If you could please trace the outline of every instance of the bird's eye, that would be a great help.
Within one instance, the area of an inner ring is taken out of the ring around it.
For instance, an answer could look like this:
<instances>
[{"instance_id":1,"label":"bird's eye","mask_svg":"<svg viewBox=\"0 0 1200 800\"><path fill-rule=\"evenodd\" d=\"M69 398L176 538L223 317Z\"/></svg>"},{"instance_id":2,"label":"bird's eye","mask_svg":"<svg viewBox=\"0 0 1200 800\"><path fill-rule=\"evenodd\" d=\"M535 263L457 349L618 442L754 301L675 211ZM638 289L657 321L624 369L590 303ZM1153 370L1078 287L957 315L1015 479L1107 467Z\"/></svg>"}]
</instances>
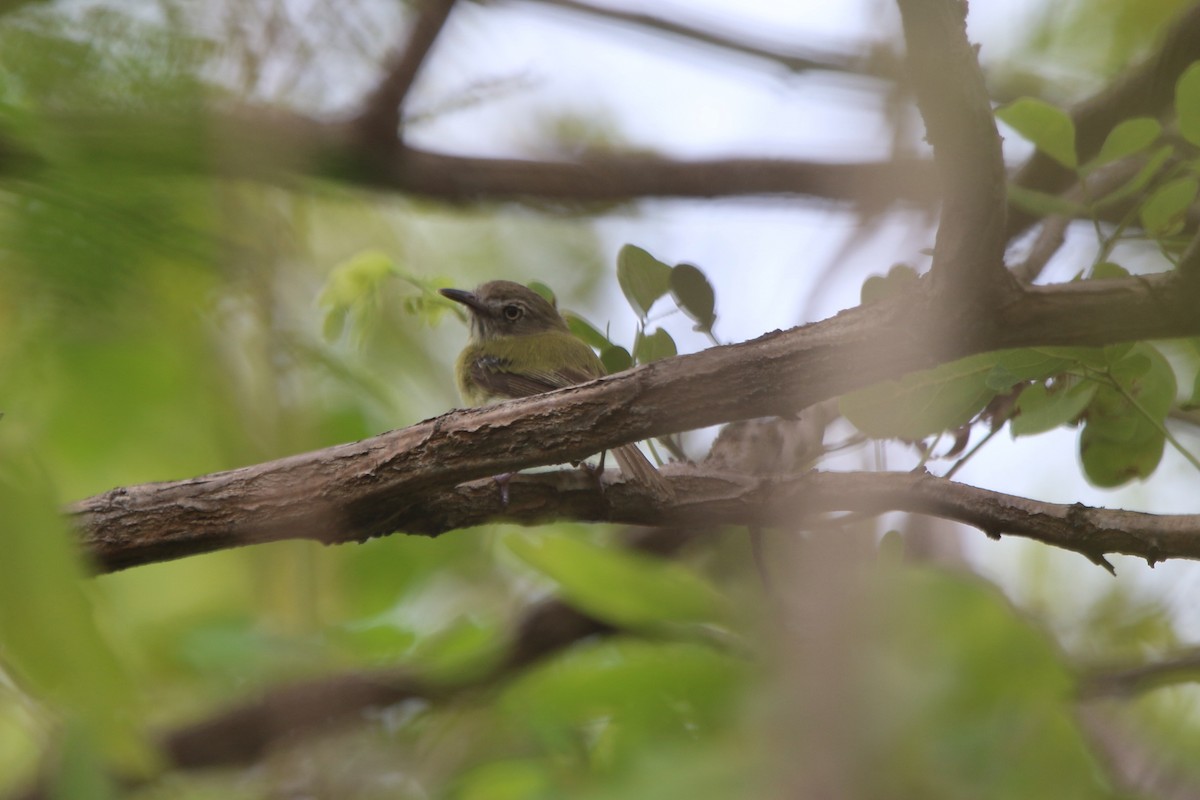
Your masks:
<instances>
[{"instance_id":1,"label":"bird's eye","mask_svg":"<svg viewBox=\"0 0 1200 800\"><path fill-rule=\"evenodd\" d=\"M520 306L515 304L511 304L504 306L502 312L505 318L510 321L515 321L521 318L524 312Z\"/></svg>"}]
</instances>

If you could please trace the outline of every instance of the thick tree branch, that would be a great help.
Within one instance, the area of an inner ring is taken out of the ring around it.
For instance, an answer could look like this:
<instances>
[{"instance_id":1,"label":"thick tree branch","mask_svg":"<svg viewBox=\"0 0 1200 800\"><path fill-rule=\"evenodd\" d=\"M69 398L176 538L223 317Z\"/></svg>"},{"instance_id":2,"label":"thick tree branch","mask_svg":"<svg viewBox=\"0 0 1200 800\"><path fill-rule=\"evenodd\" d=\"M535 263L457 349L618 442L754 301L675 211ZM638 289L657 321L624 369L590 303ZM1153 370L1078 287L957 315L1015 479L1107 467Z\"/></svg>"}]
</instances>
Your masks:
<instances>
[{"instance_id":1,"label":"thick tree branch","mask_svg":"<svg viewBox=\"0 0 1200 800\"><path fill-rule=\"evenodd\" d=\"M1200 335L1195 299L1173 275L1146 278L1076 283L1032 289L1022 302L1001 310L1002 324L990 335L931 341L922 336L924 316L934 313L916 293L848 311L824 322L658 362L582 385L485 408L458 411L364 441L189 480L116 489L78 504L73 510L86 547L103 571L245 544L297 537L333 541L359 540L405 528L414 532L435 532L435 492L506 471L578 460L615 445L734 420L791 413L857 388L956 357L1007 347L1055 344L1101 345L1136 339ZM696 511L703 519L713 520L725 498L717 488L679 477L679 507L656 506L643 497L629 498L646 522L661 522ZM623 505L626 495L614 489L604 498L582 494L554 512L615 519ZM1148 550L1144 554L1152 560L1181 552Z\"/></svg>"},{"instance_id":2,"label":"thick tree branch","mask_svg":"<svg viewBox=\"0 0 1200 800\"><path fill-rule=\"evenodd\" d=\"M912 82L937 167L943 200L931 272L936 292L944 292L950 310L975 317L1017 293L1017 283L1004 267L1006 196L1006 174L998 133L978 59L966 36L966 3L961 0L899 0Z\"/></svg>"},{"instance_id":3,"label":"thick tree branch","mask_svg":"<svg viewBox=\"0 0 1200 800\"><path fill-rule=\"evenodd\" d=\"M1080 553L1111 571L1105 555L1115 553L1141 557L1152 563L1171 558L1200 559L1200 515L1157 515L1041 502L965 485L927 475L876 473L822 473L758 478L677 465L666 472L678 499L672 505L654 506L636 486L620 482L598 489L590 476L573 470L513 476L506 505L490 478L450 488L424 488L367 503L360 499L377 479L362 472L368 454L348 458L327 486L303 485L295 473L313 462L328 461L330 450L309 455L182 482L134 486L90 498L73 509L88 552L102 568L113 569L238 545L289 538L307 538L329 543L355 541L388 532L433 535L487 523L504 522L534 525L556 520L707 527L728 524L767 526L833 512L872 514L901 510L974 525L991 536L1014 535ZM271 516L290 504L294 506L286 527ZM305 502L295 499L307 489L323 499ZM261 485L268 480L281 489L274 498ZM346 494L345 501L332 499L334 488ZM368 442L382 441L396 434L386 434Z\"/></svg>"}]
</instances>

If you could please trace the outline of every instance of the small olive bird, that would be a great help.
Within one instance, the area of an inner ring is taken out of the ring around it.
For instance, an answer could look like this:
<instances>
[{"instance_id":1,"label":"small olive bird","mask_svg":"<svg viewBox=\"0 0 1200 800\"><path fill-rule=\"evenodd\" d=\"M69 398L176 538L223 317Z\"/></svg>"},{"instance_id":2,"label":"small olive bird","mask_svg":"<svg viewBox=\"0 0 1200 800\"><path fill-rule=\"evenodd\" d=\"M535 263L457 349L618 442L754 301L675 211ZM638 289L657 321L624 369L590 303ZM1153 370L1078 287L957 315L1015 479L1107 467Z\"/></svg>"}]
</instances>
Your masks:
<instances>
[{"instance_id":1,"label":"small olive bird","mask_svg":"<svg viewBox=\"0 0 1200 800\"><path fill-rule=\"evenodd\" d=\"M457 384L464 401L473 406L483 405L501 400L528 396L588 381L607 374L603 364L590 347L572 333L553 304L531 289L515 282L499 280L484 283L473 291L441 289L442 295L465 306L470 313L471 339L459 356L456 365ZM612 450L624 475L664 500L673 497L673 491L650 462L634 444L626 444Z\"/></svg>"}]
</instances>

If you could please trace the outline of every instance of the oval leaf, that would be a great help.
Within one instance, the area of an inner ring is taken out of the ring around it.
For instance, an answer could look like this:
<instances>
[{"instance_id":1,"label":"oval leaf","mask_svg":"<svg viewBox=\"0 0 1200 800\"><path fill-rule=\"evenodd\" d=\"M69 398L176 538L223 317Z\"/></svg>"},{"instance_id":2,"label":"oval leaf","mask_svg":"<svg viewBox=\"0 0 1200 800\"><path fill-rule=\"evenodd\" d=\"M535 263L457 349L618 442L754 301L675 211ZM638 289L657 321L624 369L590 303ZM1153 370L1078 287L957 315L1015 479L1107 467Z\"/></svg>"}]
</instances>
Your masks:
<instances>
[{"instance_id":1,"label":"oval leaf","mask_svg":"<svg viewBox=\"0 0 1200 800\"><path fill-rule=\"evenodd\" d=\"M1024 97L996 111L996 116L1039 150L1068 168L1075 169L1078 163L1075 144L1075 126L1070 116L1064 111L1044 101L1034 98Z\"/></svg>"},{"instance_id":2,"label":"oval leaf","mask_svg":"<svg viewBox=\"0 0 1200 800\"><path fill-rule=\"evenodd\" d=\"M1028 348L990 352L962 359L871 386L844 396L838 404L842 414L863 433L876 437L892 437L914 440L968 423L1000 391L1020 381L1041 380L1064 371L1075 362L1050 350Z\"/></svg>"},{"instance_id":3,"label":"oval leaf","mask_svg":"<svg viewBox=\"0 0 1200 800\"><path fill-rule=\"evenodd\" d=\"M1157 120L1147 117L1140 117L1123 121L1110 131L1103 144L1099 153L1088 166L1092 168L1116 161L1142 151L1154 143L1161 134L1162 126Z\"/></svg>"},{"instance_id":4,"label":"oval leaf","mask_svg":"<svg viewBox=\"0 0 1200 800\"><path fill-rule=\"evenodd\" d=\"M702 579L679 564L607 547L566 536L512 536L505 541L509 549L527 564L556 582L567 600L590 615L620 626L643 627L669 623L716 622L723 614L720 595Z\"/></svg>"},{"instance_id":5,"label":"oval leaf","mask_svg":"<svg viewBox=\"0 0 1200 800\"><path fill-rule=\"evenodd\" d=\"M671 357L677 354L676 346L671 336L663 328L659 328L651 335L639 334L635 343L634 354L637 363L644 364L661 359Z\"/></svg>"},{"instance_id":6,"label":"oval leaf","mask_svg":"<svg viewBox=\"0 0 1200 800\"><path fill-rule=\"evenodd\" d=\"M639 318L644 319L655 302L669 291L671 267L655 258L643 249L627 243L621 249L618 255L617 274L619 284L626 298Z\"/></svg>"},{"instance_id":7,"label":"oval leaf","mask_svg":"<svg viewBox=\"0 0 1200 800\"><path fill-rule=\"evenodd\" d=\"M1182 227L1185 214L1196 197L1200 184L1195 178L1185 177L1170 181L1154 191L1141 207L1140 216L1143 226L1151 235L1158 236L1169 235Z\"/></svg>"},{"instance_id":8,"label":"oval leaf","mask_svg":"<svg viewBox=\"0 0 1200 800\"><path fill-rule=\"evenodd\" d=\"M1194 62L1178 79L1175 89L1175 104L1180 132L1189 143L1200 146L1200 62Z\"/></svg>"},{"instance_id":9,"label":"oval leaf","mask_svg":"<svg viewBox=\"0 0 1200 800\"><path fill-rule=\"evenodd\" d=\"M697 331L710 332L715 321L715 294L713 288L701 270L693 265L686 263L680 263L672 269L669 277L670 291L678 306L692 319L697 323Z\"/></svg>"},{"instance_id":10,"label":"oval leaf","mask_svg":"<svg viewBox=\"0 0 1200 800\"><path fill-rule=\"evenodd\" d=\"M1022 391L1016 402L1016 415L1010 422L1010 432L1015 437L1045 432L1076 421L1091 402L1100 386L1097 382L1088 380L1071 383L1061 382L1049 389L1041 383L1031 385Z\"/></svg>"},{"instance_id":11,"label":"oval leaf","mask_svg":"<svg viewBox=\"0 0 1200 800\"><path fill-rule=\"evenodd\" d=\"M582 317L572 312L567 312L563 315L571 332L577 337L595 349L600 351L613 346L607 337Z\"/></svg>"}]
</instances>

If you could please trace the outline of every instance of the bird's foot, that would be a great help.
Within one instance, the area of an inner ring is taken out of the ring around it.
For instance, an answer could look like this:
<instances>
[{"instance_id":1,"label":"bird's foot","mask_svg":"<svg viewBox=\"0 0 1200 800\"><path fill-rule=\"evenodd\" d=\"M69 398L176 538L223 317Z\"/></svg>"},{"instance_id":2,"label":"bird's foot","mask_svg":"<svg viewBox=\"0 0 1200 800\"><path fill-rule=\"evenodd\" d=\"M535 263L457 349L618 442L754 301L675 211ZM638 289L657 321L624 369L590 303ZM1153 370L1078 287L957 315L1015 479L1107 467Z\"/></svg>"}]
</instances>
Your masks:
<instances>
[{"instance_id":1,"label":"bird's foot","mask_svg":"<svg viewBox=\"0 0 1200 800\"><path fill-rule=\"evenodd\" d=\"M515 473L511 472L508 472L493 476L493 480L499 489L502 504L506 509L509 504L510 497L509 492L509 485L512 478Z\"/></svg>"}]
</instances>

